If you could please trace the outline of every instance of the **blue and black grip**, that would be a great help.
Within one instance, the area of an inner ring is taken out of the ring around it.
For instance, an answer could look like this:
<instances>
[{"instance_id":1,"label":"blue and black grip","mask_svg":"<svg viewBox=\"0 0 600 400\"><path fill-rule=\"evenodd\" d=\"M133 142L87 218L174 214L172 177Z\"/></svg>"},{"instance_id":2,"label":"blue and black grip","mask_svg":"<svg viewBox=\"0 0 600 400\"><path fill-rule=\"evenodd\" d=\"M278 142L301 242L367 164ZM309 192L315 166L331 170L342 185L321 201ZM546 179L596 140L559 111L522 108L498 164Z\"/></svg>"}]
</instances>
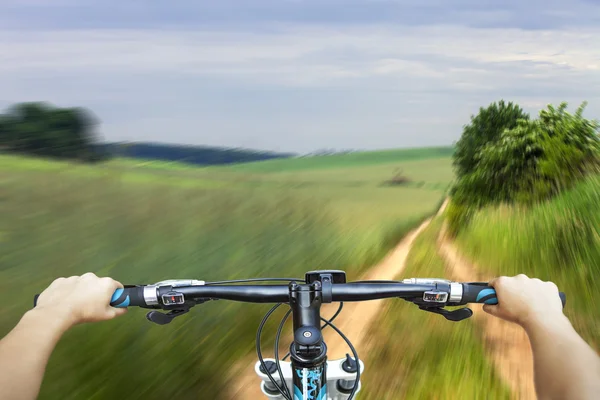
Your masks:
<instances>
[{"instance_id":1,"label":"blue and black grip","mask_svg":"<svg viewBox=\"0 0 600 400\"><path fill-rule=\"evenodd\" d=\"M485 282L475 282L471 283L467 283L463 284L463 293L462 302L463 304L470 303L479 303L495 305L498 304L498 301L495 289L491 287ZM559 292L559 296L564 307L566 303L566 296L564 292Z\"/></svg>"},{"instance_id":2,"label":"blue and black grip","mask_svg":"<svg viewBox=\"0 0 600 400\"><path fill-rule=\"evenodd\" d=\"M111 299L110 306L118 308L125 308L131 306L137 306L142 307L146 306L143 292L144 288L142 285L137 287L126 287L122 289L120 288L115 291Z\"/></svg>"}]
</instances>

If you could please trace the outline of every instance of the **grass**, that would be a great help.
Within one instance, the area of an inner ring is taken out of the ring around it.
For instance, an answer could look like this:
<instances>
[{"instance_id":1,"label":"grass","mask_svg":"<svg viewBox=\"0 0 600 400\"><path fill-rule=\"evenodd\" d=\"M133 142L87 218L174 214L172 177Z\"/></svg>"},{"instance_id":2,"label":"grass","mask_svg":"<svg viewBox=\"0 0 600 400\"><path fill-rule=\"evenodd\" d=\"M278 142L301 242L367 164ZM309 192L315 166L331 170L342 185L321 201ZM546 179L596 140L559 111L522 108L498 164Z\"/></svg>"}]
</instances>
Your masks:
<instances>
[{"instance_id":1,"label":"grass","mask_svg":"<svg viewBox=\"0 0 600 400\"><path fill-rule=\"evenodd\" d=\"M574 187L551 200L528 209L513 207L490 208L476 213L470 224L459 233L457 240L464 252L477 261L480 267L493 274L510 276L522 273L545 280L554 281L567 295L567 304L565 311L580 334L597 349L600 349L600 317L598 313L600 299L600 174L589 177Z\"/></svg>"},{"instance_id":2,"label":"grass","mask_svg":"<svg viewBox=\"0 0 600 400\"><path fill-rule=\"evenodd\" d=\"M429 148L399 149L368 152L360 152L328 156L299 157L290 159L278 159L239 164L226 168L231 168L248 172L276 173L283 172L336 168L368 166L404 161L430 159L449 157L454 153L454 147L431 147Z\"/></svg>"},{"instance_id":3,"label":"grass","mask_svg":"<svg viewBox=\"0 0 600 400\"><path fill-rule=\"evenodd\" d=\"M388 302L379 319L380 323L373 326L370 331L371 342L377 344L367 355L365 361L366 370L363 380L364 391L360 398L381 400L388 399L510 399L510 392L501 382L484 352L479 328L472 319L456 323L445 320L442 316L421 311L413 304L398 300ZM447 277L443 261L437 252L436 241L442 221L438 218L417 238L409 254L405 271L399 279L409 277Z\"/></svg>"},{"instance_id":4,"label":"grass","mask_svg":"<svg viewBox=\"0 0 600 400\"><path fill-rule=\"evenodd\" d=\"M434 210L450 180L449 158L381 164L377 162L357 168L329 168L330 174L311 168L285 176L269 173L245 173L236 168L202 168L186 170L131 168L111 164L91 166L0 156L0 289L12 300L0 309L0 335L7 333L31 305L33 296L57 277L75 275L90 271L128 283L148 283L170 278L228 279L245 277L298 276L311 269L339 268L347 270L351 279L386 253L404 233ZM68 333L51 358L40 399L157 398L167 396L183 398L220 398L227 369L253 352L255 330L267 306L217 302L201 306L165 327L150 324L144 317L144 311L133 309L126 316L106 323L80 326ZM399 163L411 175L425 183L420 187L380 187ZM428 164L435 173L425 171Z\"/></svg>"}]
</instances>

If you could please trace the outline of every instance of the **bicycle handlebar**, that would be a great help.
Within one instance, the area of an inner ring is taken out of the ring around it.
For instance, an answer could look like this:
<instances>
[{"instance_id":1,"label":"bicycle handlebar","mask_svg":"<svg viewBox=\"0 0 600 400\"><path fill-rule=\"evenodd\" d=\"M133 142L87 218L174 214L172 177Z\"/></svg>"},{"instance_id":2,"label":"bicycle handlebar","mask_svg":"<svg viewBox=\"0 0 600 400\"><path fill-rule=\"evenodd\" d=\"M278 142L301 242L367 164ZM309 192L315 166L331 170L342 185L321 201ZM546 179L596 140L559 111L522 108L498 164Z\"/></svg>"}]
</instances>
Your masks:
<instances>
[{"instance_id":1,"label":"bicycle handlebar","mask_svg":"<svg viewBox=\"0 0 600 400\"><path fill-rule=\"evenodd\" d=\"M120 308L124 307L137 306L147 308L161 308L177 304L182 301L194 301L212 299L219 299L255 303L288 303L290 296L290 287L286 285L208 285L186 286L177 287L148 285L144 286L126 287L115 291L110 302L111 306ZM415 301L423 305L462 305L470 303L498 304L495 290L484 282L457 283L453 286L448 283L440 282L429 284L400 283L392 281L388 283L379 282L373 283L349 283L332 285L332 302L348 302L372 300L397 297ZM560 291L559 295L564 308L566 302L566 295ZM423 299L426 293L430 294L429 300ZM434 294L440 294L439 298L435 301ZM181 293L182 298L174 298Z\"/></svg>"},{"instance_id":2,"label":"bicycle handlebar","mask_svg":"<svg viewBox=\"0 0 600 400\"><path fill-rule=\"evenodd\" d=\"M477 282L461 283L438 280L420 279L409 279L408 281L427 283L402 283L394 281L384 281L352 283L338 283L331 286L331 302L349 302L373 300L398 297L426 306L464 305L470 303L498 304L496 291L485 282ZM153 309L170 308L188 301L198 303L211 299L219 299L255 303L288 303L290 298L290 287L285 285L207 285L203 283L185 286L169 286L151 285L129 286L115 290L110 302L113 307L122 308L134 306ZM566 303L566 293L559 293L563 308ZM34 307L36 306L38 294L34 298ZM423 298L427 292L429 300ZM435 294L441 295L436 300Z\"/></svg>"}]
</instances>

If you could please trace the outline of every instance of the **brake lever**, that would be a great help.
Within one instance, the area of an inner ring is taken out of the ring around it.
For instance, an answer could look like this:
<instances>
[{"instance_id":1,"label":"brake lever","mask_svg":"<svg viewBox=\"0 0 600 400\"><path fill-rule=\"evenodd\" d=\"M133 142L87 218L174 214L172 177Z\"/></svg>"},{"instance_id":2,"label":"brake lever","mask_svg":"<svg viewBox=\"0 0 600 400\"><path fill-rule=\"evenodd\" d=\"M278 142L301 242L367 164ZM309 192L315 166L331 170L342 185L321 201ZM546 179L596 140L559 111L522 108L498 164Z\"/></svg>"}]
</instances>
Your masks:
<instances>
[{"instance_id":1,"label":"brake lever","mask_svg":"<svg viewBox=\"0 0 600 400\"><path fill-rule=\"evenodd\" d=\"M146 316L148 320L155 323L159 325L165 325L170 323L174 318L189 312L189 307L187 308L171 310L169 313L164 313L156 311L152 311L148 312Z\"/></svg>"},{"instance_id":2,"label":"brake lever","mask_svg":"<svg viewBox=\"0 0 600 400\"><path fill-rule=\"evenodd\" d=\"M189 312L191 307L200 304L204 303L211 300L216 300L218 299L204 298L200 298L202 299L197 299L193 302L189 302L189 301L182 305L180 305L176 308L164 308L162 309L171 310L167 313L163 313L158 311L151 311L146 314L146 318L150 321L155 323L159 325L164 325L168 324L176 317L180 316Z\"/></svg>"},{"instance_id":3,"label":"brake lever","mask_svg":"<svg viewBox=\"0 0 600 400\"><path fill-rule=\"evenodd\" d=\"M449 311L441 307L427 307L419 306L419 309L429 312L439 314L444 316L447 320L455 322L461 321L470 317L473 315L473 311L468 308L463 308L451 311Z\"/></svg>"}]
</instances>

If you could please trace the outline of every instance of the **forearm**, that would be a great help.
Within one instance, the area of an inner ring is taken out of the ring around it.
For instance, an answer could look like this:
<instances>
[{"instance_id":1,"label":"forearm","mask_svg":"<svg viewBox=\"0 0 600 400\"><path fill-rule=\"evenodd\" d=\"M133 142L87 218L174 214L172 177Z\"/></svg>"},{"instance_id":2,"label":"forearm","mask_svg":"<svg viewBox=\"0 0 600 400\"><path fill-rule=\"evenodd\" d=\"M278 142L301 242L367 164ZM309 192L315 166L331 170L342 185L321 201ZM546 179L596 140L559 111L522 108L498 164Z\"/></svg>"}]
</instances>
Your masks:
<instances>
[{"instance_id":1,"label":"forearm","mask_svg":"<svg viewBox=\"0 0 600 400\"><path fill-rule=\"evenodd\" d=\"M0 394L0 400L28 400L35 399L39 392L46 366L50 356L58 341L67 328L64 321L53 317L50 313L39 310L32 310L25 314L17 326L5 337L0 342L0 386L2 390Z\"/></svg>"},{"instance_id":2,"label":"forearm","mask_svg":"<svg viewBox=\"0 0 600 400\"><path fill-rule=\"evenodd\" d=\"M534 358L535 386L539 400L569 399L574 400L584 400L596 398L600 390L600 359L593 349L578 335L566 317L548 320L526 329L530 340Z\"/></svg>"}]
</instances>

